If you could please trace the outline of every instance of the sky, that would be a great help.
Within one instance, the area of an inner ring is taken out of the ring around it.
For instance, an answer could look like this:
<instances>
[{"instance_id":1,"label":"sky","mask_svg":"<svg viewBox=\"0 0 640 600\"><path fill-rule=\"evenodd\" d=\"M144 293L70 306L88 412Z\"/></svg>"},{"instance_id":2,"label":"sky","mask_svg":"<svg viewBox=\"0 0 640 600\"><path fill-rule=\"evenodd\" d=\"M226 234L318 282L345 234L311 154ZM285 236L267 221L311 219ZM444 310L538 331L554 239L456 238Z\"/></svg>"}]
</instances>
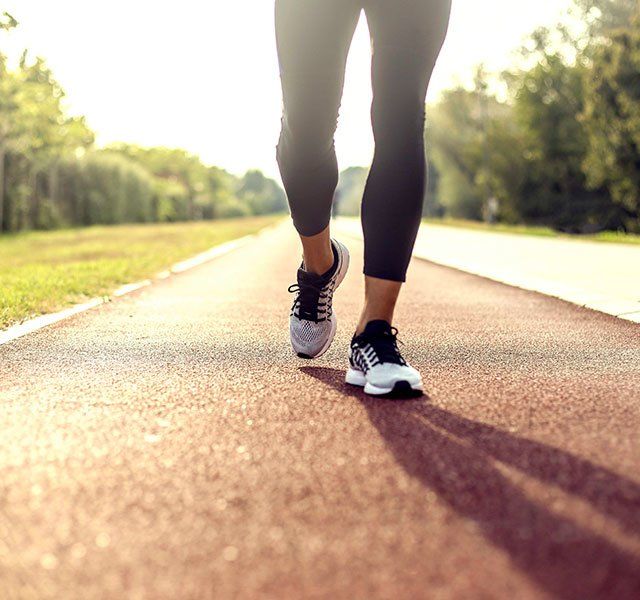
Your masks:
<instances>
[{"instance_id":1,"label":"sky","mask_svg":"<svg viewBox=\"0 0 640 600\"><path fill-rule=\"evenodd\" d=\"M252 167L278 178L274 153L280 126L281 95L273 26L273 0L111 0L107 3L77 0L0 0L0 10L8 10L20 23L20 28L2 37L2 50L15 59L24 48L45 58L67 94L66 101L70 113L85 115L101 146L116 141L183 148L200 155L203 161L239 174ZM435 101L443 90L458 83L469 83L476 65L483 62L489 70L498 71L514 63L514 53L528 34L540 25L555 24L569 5L571 0L453 0L453 10L448 36L430 86L428 101ZM370 48L364 15L352 43L336 144L340 167L369 164L374 150L369 118L370 95Z\"/></svg>"}]
</instances>

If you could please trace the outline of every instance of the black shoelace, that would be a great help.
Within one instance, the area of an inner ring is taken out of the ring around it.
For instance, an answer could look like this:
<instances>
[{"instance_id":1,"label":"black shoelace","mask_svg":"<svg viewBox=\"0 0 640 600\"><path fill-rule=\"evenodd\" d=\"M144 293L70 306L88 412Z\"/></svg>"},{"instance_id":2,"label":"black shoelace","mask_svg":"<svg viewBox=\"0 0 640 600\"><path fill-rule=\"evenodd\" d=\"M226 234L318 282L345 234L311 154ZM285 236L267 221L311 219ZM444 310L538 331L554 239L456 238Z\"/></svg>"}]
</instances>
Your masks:
<instances>
[{"instance_id":1,"label":"black shoelace","mask_svg":"<svg viewBox=\"0 0 640 600\"><path fill-rule=\"evenodd\" d=\"M399 352L397 336L398 330L392 326L390 330L364 336L361 340L356 340L357 345L370 362L370 367L383 363L388 363L397 364L405 366L408 364Z\"/></svg>"},{"instance_id":2,"label":"black shoelace","mask_svg":"<svg viewBox=\"0 0 640 600\"><path fill-rule=\"evenodd\" d=\"M297 295L292 307L292 314L298 318L316 323L327 320L332 315L332 310L327 301L329 295L328 290L331 280L325 284L316 284L309 282L304 282L291 285L287 290L291 293L296 293Z\"/></svg>"}]
</instances>

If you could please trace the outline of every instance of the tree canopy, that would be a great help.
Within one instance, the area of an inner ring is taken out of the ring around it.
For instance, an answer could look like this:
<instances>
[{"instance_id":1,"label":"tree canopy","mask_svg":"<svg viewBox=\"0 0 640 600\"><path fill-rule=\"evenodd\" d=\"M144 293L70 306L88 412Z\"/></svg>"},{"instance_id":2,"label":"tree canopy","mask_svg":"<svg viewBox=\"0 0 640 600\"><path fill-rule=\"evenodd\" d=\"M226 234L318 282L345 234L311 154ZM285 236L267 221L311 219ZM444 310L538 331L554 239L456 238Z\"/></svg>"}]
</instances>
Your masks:
<instances>
[{"instance_id":1,"label":"tree canopy","mask_svg":"<svg viewBox=\"0 0 640 600\"><path fill-rule=\"evenodd\" d=\"M426 145L436 182L426 206L439 207L450 216L477 219L487 217L487 206L498 202L498 218L504 221L548 225L564 231L587 232L602 229L640 231L640 32L639 6L636 0L576 0L576 7L583 20L584 29L575 33L564 23L534 31L524 49L521 62L507 72L489 77L481 68L472 87L459 86L444 92L438 102L427 109ZM490 92L490 88L501 90L500 96Z\"/></svg>"},{"instance_id":2,"label":"tree canopy","mask_svg":"<svg viewBox=\"0 0 640 600\"><path fill-rule=\"evenodd\" d=\"M207 219L282 211L286 209L284 194L278 184L258 171L250 171L242 177L237 177L217 167L205 165L198 157L184 150L160 147L148 149L122 142L103 149L95 148L95 136L83 116L70 116L66 110L64 90L42 58L31 58L26 51L15 68L9 68L6 57L0 53L0 231L107 223ZM5 12L0 18L0 34L16 27L18 22Z\"/></svg>"}]
</instances>

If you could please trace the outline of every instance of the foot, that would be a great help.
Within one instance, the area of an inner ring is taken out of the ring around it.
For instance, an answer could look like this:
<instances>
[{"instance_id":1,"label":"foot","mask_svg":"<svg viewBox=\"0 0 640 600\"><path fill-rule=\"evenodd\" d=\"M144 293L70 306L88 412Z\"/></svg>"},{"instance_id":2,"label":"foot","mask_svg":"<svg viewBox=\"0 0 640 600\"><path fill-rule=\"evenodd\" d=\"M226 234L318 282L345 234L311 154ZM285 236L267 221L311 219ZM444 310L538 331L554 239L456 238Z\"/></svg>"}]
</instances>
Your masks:
<instances>
[{"instance_id":1,"label":"foot","mask_svg":"<svg viewBox=\"0 0 640 600\"><path fill-rule=\"evenodd\" d=\"M411 396L421 395L423 388L422 380L418 371L409 365L401 355L397 345L397 330L384 320L375 320L368 323L363 333L354 337L351 344L350 357L350 367L346 375L346 380L348 384L364 387L365 393L376 396L392 395Z\"/></svg>"},{"instance_id":2,"label":"foot","mask_svg":"<svg viewBox=\"0 0 640 600\"><path fill-rule=\"evenodd\" d=\"M346 247L336 240L332 240L332 245L334 256L334 264L328 272L321 276L306 272L303 264L298 271L297 278L298 283L289 287L289 291L296 294L290 316L290 333L291 343L294 351L299 357L308 359L320 357L328 350L335 336L337 324L336 317L332 309L333 294L344 278L348 269L349 261L349 253Z\"/></svg>"}]
</instances>

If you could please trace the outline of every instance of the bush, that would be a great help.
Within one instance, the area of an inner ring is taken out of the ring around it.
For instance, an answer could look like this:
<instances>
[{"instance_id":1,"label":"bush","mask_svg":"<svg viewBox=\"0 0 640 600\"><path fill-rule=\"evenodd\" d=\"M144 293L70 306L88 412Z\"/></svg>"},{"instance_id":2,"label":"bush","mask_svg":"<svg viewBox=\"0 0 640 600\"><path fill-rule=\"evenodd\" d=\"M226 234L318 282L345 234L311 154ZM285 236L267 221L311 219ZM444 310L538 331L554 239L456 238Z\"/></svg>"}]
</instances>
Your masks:
<instances>
[{"instance_id":1,"label":"bush","mask_svg":"<svg viewBox=\"0 0 640 600\"><path fill-rule=\"evenodd\" d=\"M155 220L154 207L154 183L152 177L142 168L121 156L100 152L93 152L80 159L68 158L59 165L59 191L62 206L57 211L65 221L75 225L112 224L127 222L142 222Z\"/></svg>"},{"instance_id":2,"label":"bush","mask_svg":"<svg viewBox=\"0 0 640 600\"><path fill-rule=\"evenodd\" d=\"M216 216L220 218L232 218L249 216L251 213L250 209L247 205L242 203L238 199L230 198L221 202L217 207Z\"/></svg>"}]
</instances>

